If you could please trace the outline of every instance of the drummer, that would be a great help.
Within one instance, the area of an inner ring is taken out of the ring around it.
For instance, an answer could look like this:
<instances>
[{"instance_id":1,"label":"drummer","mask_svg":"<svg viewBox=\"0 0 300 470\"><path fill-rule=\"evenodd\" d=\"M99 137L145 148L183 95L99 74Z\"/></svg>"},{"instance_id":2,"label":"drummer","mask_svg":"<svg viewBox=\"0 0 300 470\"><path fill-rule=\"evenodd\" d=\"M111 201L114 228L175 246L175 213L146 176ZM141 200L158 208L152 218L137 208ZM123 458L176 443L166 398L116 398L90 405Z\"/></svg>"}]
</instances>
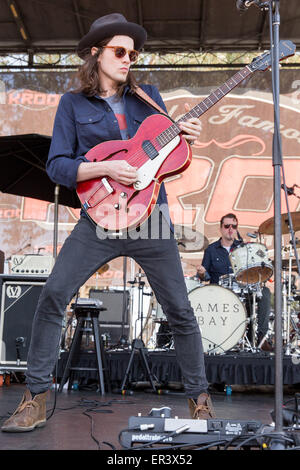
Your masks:
<instances>
[{"instance_id":1,"label":"drummer","mask_svg":"<svg viewBox=\"0 0 300 470\"><path fill-rule=\"evenodd\" d=\"M216 241L210 244L205 251L201 266L197 267L197 272L196 277L203 281L208 281L212 284L219 284L220 276L233 273L230 261L229 255L234 249L240 245L243 241L238 231L238 220L235 214L229 212L220 219L220 231L221 237ZM268 330L269 319L271 303L271 295L270 290L264 286L262 288L262 296L258 299L257 306L257 342L258 346L262 342L261 349L267 351L271 350L270 344L266 341L262 341Z\"/></svg>"}]
</instances>

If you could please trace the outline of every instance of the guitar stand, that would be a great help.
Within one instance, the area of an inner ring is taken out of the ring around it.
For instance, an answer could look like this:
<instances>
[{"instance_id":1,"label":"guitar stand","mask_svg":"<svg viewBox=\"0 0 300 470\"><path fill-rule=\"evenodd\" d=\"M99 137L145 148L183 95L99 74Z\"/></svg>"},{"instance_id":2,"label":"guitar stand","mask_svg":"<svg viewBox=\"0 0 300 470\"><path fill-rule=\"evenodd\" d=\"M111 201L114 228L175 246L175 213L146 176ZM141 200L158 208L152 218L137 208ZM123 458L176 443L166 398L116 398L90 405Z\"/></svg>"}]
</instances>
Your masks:
<instances>
[{"instance_id":1,"label":"guitar stand","mask_svg":"<svg viewBox=\"0 0 300 470\"><path fill-rule=\"evenodd\" d=\"M139 339L134 339L132 345L132 350L127 368L125 374L121 387L120 392L121 394L125 394L125 389L128 378L132 368L133 362L134 357L136 352L139 352L142 360L142 363L144 367L151 385L152 391L156 393L157 391L153 380L158 380L153 375L150 369L146 356L148 352L147 348L145 348L143 341Z\"/></svg>"}]
</instances>

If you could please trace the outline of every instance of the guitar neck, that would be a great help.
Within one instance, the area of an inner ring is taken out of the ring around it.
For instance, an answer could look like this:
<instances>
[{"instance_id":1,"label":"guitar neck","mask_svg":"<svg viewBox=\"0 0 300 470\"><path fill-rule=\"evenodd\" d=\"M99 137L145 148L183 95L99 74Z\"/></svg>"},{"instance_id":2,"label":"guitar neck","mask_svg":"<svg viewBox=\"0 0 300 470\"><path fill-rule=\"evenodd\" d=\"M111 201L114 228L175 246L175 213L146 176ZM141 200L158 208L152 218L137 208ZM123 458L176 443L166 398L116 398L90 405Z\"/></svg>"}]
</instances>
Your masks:
<instances>
[{"instance_id":1,"label":"guitar neck","mask_svg":"<svg viewBox=\"0 0 300 470\"><path fill-rule=\"evenodd\" d=\"M181 117L178 121L173 124L156 138L157 143L162 147L168 143L179 134L183 131L180 128L177 123L183 122L195 117L198 118L201 116L217 103L233 89L237 86L246 78L253 72L249 66L245 66L245 67L234 75L229 79L220 87L205 98L202 102L198 104L187 113Z\"/></svg>"}]
</instances>

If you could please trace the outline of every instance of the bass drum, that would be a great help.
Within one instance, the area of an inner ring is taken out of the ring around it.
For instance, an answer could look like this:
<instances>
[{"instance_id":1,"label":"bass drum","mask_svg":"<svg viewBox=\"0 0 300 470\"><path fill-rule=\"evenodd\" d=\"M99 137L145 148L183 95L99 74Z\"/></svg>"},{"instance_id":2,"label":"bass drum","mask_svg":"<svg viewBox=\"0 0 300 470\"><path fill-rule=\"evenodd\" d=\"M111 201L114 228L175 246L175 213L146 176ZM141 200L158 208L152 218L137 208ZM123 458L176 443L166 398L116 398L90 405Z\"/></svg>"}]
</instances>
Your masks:
<instances>
[{"instance_id":1,"label":"bass drum","mask_svg":"<svg viewBox=\"0 0 300 470\"><path fill-rule=\"evenodd\" d=\"M247 321L246 310L238 296L231 291L223 287L215 285L208 285L203 287L199 287L191 291L188 296L192 306L200 328L204 352L212 354L221 354L226 352L236 346L245 333Z\"/></svg>"},{"instance_id":2,"label":"bass drum","mask_svg":"<svg viewBox=\"0 0 300 470\"><path fill-rule=\"evenodd\" d=\"M185 283L187 288L187 292L189 292L197 287L201 286L202 285L198 278L194 277L185 277ZM157 302L154 321L157 322L167 322L166 316L163 312L161 305Z\"/></svg>"}]
</instances>

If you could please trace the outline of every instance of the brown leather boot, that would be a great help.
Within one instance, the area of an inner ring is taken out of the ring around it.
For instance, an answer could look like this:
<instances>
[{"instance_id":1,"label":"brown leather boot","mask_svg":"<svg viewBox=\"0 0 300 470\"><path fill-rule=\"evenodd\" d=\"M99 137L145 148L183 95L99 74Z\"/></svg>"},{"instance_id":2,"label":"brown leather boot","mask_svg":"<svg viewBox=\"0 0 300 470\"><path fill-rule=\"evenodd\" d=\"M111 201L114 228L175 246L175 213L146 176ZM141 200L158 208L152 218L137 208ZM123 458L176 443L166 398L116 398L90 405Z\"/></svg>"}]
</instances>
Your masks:
<instances>
[{"instance_id":1,"label":"brown leather boot","mask_svg":"<svg viewBox=\"0 0 300 470\"><path fill-rule=\"evenodd\" d=\"M192 399L188 399L188 403L191 417L193 419L208 419L215 418L216 416L212 403L210 396L206 393L203 393L198 396L197 403L196 401Z\"/></svg>"},{"instance_id":2,"label":"brown leather boot","mask_svg":"<svg viewBox=\"0 0 300 470\"><path fill-rule=\"evenodd\" d=\"M10 418L5 421L1 428L2 431L7 432L24 432L33 430L37 427L43 427L46 423L46 398L47 392L35 395L33 399L30 392L27 388L18 407L14 413Z\"/></svg>"}]
</instances>

